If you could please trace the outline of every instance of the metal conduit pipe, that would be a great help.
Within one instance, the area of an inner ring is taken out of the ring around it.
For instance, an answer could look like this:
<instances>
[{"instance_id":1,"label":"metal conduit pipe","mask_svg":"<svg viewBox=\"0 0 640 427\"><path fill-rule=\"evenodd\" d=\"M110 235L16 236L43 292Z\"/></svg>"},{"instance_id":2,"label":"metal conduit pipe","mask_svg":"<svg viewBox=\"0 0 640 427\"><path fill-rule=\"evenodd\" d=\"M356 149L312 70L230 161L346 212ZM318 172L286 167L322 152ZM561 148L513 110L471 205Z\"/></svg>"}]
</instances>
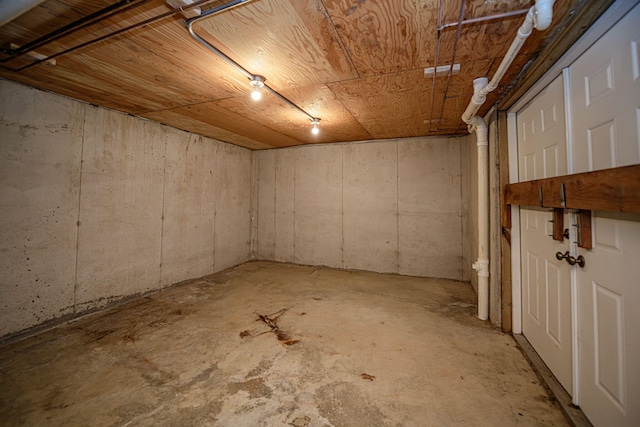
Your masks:
<instances>
[{"instance_id":1,"label":"metal conduit pipe","mask_svg":"<svg viewBox=\"0 0 640 427\"><path fill-rule=\"evenodd\" d=\"M233 0L231 1L208 10L202 13L202 15L192 18L186 21L187 29L191 36L196 40L236 69L250 79L254 76L248 71L201 37L193 30L193 24L206 18L211 17L219 13L249 2L254 0Z\"/></svg>"},{"instance_id":2,"label":"metal conduit pipe","mask_svg":"<svg viewBox=\"0 0 640 427\"><path fill-rule=\"evenodd\" d=\"M13 72L20 72L24 70L59 57L87 47L126 33L138 28L144 27L151 24L176 14L196 7L209 2L212 0L196 0L194 3L178 8L171 9L171 10L120 29L80 44L57 53L38 60L18 68L2 67ZM118 12L118 13L129 9L127 8Z\"/></svg>"},{"instance_id":3,"label":"metal conduit pipe","mask_svg":"<svg viewBox=\"0 0 640 427\"><path fill-rule=\"evenodd\" d=\"M485 76L474 80L474 94L461 119L468 125L469 133L476 131L478 156L478 258L472 267L477 272L478 282L478 319L487 320L489 313L489 247L490 243L489 232L489 193L488 128L486 122L477 113L486 100L486 95L496 88L522 46L534 28L541 30L547 29L551 23L553 7L555 0L536 0L535 5L530 8L525 19L490 83Z\"/></svg>"},{"instance_id":4,"label":"metal conduit pipe","mask_svg":"<svg viewBox=\"0 0 640 427\"><path fill-rule=\"evenodd\" d=\"M119 0L119 1L88 15L78 19L66 25L27 43L22 45L16 49L2 49L2 51L10 56L1 60L0 62L5 63L10 61L42 46L47 45L59 39L70 35L89 26L94 25L116 15L138 7L146 3L151 0L141 0L136 3L132 4L132 0Z\"/></svg>"},{"instance_id":5,"label":"metal conduit pipe","mask_svg":"<svg viewBox=\"0 0 640 427\"><path fill-rule=\"evenodd\" d=\"M473 18L467 19L461 21L444 24L438 27L439 32L447 28L448 28L460 25L465 25L484 22L494 20L522 15L528 13L528 9L519 10L508 12L492 15Z\"/></svg>"},{"instance_id":6,"label":"metal conduit pipe","mask_svg":"<svg viewBox=\"0 0 640 427\"><path fill-rule=\"evenodd\" d=\"M250 80L252 80L256 77L262 77L253 74L229 57L196 33L193 28L193 24L197 22L229 9L233 8L254 0L233 0L229 2L210 9L202 13L202 15L192 18L186 21L186 26L190 35L197 41L236 69ZM271 87L264 83L263 88L271 93L291 107L299 111L303 114L308 117L311 122L318 122L321 120L313 116L287 98Z\"/></svg>"}]
</instances>

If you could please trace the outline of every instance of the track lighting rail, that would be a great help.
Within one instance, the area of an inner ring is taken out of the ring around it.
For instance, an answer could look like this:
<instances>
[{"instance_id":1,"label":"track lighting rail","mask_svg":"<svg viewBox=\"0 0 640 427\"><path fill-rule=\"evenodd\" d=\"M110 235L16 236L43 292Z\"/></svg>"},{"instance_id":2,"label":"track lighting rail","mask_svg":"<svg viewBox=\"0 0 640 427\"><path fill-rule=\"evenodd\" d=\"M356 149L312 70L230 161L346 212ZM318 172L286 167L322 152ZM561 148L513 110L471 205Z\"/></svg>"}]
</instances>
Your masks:
<instances>
[{"instance_id":1,"label":"track lighting rail","mask_svg":"<svg viewBox=\"0 0 640 427\"><path fill-rule=\"evenodd\" d=\"M310 120L314 130L314 134L317 134L317 129L320 119L313 116L293 102L265 83L265 78L259 75L250 72L196 33L193 28L193 24L222 12L253 1L254 0L233 0L224 4L212 8L205 11L199 16L189 19L185 21L188 32L194 39L233 67L239 72L248 78L250 82L261 81L260 87L269 92L288 105L302 113ZM252 84L251 86L256 87Z\"/></svg>"}]
</instances>

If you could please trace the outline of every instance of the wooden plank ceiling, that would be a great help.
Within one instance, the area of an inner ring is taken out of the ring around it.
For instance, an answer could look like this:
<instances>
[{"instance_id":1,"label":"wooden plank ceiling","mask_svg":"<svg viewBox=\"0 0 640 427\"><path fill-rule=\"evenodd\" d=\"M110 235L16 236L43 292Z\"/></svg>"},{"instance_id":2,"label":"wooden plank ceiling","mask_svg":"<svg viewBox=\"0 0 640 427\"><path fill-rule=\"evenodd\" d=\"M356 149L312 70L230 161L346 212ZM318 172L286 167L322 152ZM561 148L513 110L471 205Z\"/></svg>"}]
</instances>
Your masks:
<instances>
[{"instance_id":1,"label":"wooden plank ceiling","mask_svg":"<svg viewBox=\"0 0 640 427\"><path fill-rule=\"evenodd\" d=\"M269 85L312 115L321 118L321 133L312 136L309 118L266 92L260 102L252 101L247 78L190 37L181 14L161 0L132 0L124 3L112 14L69 31L34 47L33 51L47 57L55 56L56 65L36 61L31 55L15 55L15 46L24 46L117 2L113 0L49 0L0 28L0 76L252 149L259 149L307 144L466 133L466 127L460 118L472 94L472 79L493 74L525 17L521 15L438 30L439 25L458 22L464 1L463 20L530 8L532 1L523 0L255 0L195 23L196 32L253 74L265 76ZM556 1L553 28L542 33L534 31L499 87L489 98L481 114L503 94L522 68L552 39L552 35L570 19L572 10L580 0ZM460 62L460 74L425 79L424 68ZM164 14L168 15L126 31L128 27ZM225 3L212 1L201 6L203 10Z\"/></svg>"}]
</instances>

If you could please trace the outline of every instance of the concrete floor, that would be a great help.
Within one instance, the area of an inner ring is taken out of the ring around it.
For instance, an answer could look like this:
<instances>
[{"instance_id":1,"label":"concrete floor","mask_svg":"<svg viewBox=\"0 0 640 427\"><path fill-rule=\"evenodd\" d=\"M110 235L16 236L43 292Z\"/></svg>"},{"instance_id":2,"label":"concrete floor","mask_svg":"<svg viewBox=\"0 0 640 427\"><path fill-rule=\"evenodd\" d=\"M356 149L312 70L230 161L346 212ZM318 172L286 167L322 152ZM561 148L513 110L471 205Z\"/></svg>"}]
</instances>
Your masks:
<instances>
[{"instance_id":1,"label":"concrete floor","mask_svg":"<svg viewBox=\"0 0 640 427\"><path fill-rule=\"evenodd\" d=\"M475 295L468 284L448 280L416 278L253 261L221 273L189 282L0 348L0 425L34 425L97 426L104 425L181 426L204 425L235 426L446 426L567 425L558 407L550 399L512 339L475 319Z\"/></svg>"}]
</instances>

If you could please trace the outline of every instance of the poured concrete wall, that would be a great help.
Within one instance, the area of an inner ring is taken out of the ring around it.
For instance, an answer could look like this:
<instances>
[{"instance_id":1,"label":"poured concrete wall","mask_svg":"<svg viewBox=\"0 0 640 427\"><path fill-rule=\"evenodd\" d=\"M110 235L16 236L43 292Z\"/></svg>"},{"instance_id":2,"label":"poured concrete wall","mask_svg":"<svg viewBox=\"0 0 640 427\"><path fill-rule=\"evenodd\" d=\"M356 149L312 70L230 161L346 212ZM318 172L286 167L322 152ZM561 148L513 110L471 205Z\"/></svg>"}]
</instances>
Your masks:
<instances>
[{"instance_id":1,"label":"poured concrete wall","mask_svg":"<svg viewBox=\"0 0 640 427\"><path fill-rule=\"evenodd\" d=\"M75 298L77 312L103 305L112 299L150 290L159 286L162 236L162 207L164 164L166 143L163 137L166 131L160 126L105 109L88 106L85 110L85 119L80 203Z\"/></svg>"},{"instance_id":2,"label":"poured concrete wall","mask_svg":"<svg viewBox=\"0 0 640 427\"><path fill-rule=\"evenodd\" d=\"M251 209L251 181L252 165L251 152L247 149L228 144L217 142L218 150L215 187L206 191L208 197L215 200L215 225L214 271L220 271L239 264L247 260L251 257L252 222L250 213Z\"/></svg>"},{"instance_id":3,"label":"poured concrete wall","mask_svg":"<svg viewBox=\"0 0 640 427\"><path fill-rule=\"evenodd\" d=\"M0 248L0 337L21 331L50 320L71 316L104 306L110 302L191 278L203 276L246 261L251 256L251 151L140 119L26 87L6 80L0 80Z\"/></svg>"},{"instance_id":4,"label":"poured concrete wall","mask_svg":"<svg viewBox=\"0 0 640 427\"><path fill-rule=\"evenodd\" d=\"M0 80L0 336L20 330L55 317L74 313L77 233L84 117L86 106L66 98L59 97Z\"/></svg>"},{"instance_id":5,"label":"poured concrete wall","mask_svg":"<svg viewBox=\"0 0 640 427\"><path fill-rule=\"evenodd\" d=\"M143 120L0 80L0 255L0 337L46 322L104 307L110 302L218 271L250 259L252 250L259 259L424 276L469 280L475 231L473 195L475 184L473 177L474 155L467 138L425 138L311 146L255 152Z\"/></svg>"},{"instance_id":6,"label":"poured concrete wall","mask_svg":"<svg viewBox=\"0 0 640 427\"><path fill-rule=\"evenodd\" d=\"M343 179L343 146L326 145L295 150L295 159L293 165L286 165L280 162L283 167L295 167L294 193L294 212L281 210L281 215L286 215L289 221L294 220L294 257L292 261L301 264L318 264L333 267L344 267L343 242L343 195L342 191ZM279 199L277 195L278 187L276 187L276 201ZM281 219L281 223L286 221Z\"/></svg>"},{"instance_id":7,"label":"poured concrete wall","mask_svg":"<svg viewBox=\"0 0 640 427\"><path fill-rule=\"evenodd\" d=\"M343 146L344 160L343 187L343 214L344 268L351 269L392 272L398 272L401 259L399 255L399 230L407 221L398 221L399 215L398 203L401 198L399 194L398 157L400 143L370 143L368 144L351 144Z\"/></svg>"},{"instance_id":8,"label":"poured concrete wall","mask_svg":"<svg viewBox=\"0 0 640 427\"><path fill-rule=\"evenodd\" d=\"M422 138L300 147L254 152L257 181L257 257L262 259L421 276L440 277L462 280L470 280L467 202L469 195L467 137L459 138Z\"/></svg>"},{"instance_id":9,"label":"poured concrete wall","mask_svg":"<svg viewBox=\"0 0 640 427\"><path fill-rule=\"evenodd\" d=\"M216 170L216 160L219 153L219 146L208 142L205 138L191 134L186 141L182 132L169 130L165 160L164 191L159 199L164 205L163 213L164 217L161 246L161 285L169 285L190 276L196 277L205 275L210 273L214 264L214 215L217 199L208 193L215 187Z\"/></svg>"}]
</instances>

